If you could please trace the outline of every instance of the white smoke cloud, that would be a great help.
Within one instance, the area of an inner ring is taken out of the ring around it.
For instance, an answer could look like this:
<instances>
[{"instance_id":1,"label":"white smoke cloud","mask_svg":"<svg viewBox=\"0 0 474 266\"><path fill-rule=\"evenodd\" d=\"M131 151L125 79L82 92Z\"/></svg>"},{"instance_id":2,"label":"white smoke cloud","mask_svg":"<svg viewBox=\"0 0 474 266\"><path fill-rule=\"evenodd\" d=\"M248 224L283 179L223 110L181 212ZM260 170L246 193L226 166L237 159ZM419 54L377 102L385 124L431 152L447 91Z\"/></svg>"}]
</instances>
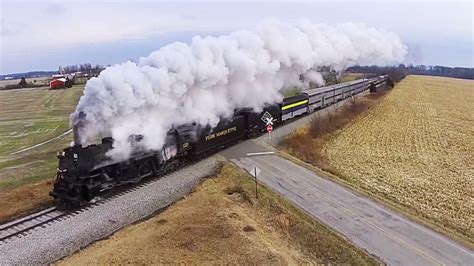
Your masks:
<instances>
[{"instance_id":1,"label":"white smoke cloud","mask_svg":"<svg viewBox=\"0 0 474 266\"><path fill-rule=\"evenodd\" d=\"M390 32L353 23L331 26L303 21L296 25L288 24L274 20L269 20L261 23L253 30L236 31L224 36L216 37L194 37L190 44L176 42L168 45L140 59L138 63L128 62L107 68L96 78L91 79L87 84L76 110L71 116L71 122L74 126L79 121L78 116L82 111L86 115L79 130L80 143L84 145L96 142L99 137L112 136L115 140L111 156L116 159L128 158L132 149L128 137L133 134L143 134L142 148L156 150L162 147L167 131L174 125L193 122L205 125L215 126L221 117L230 117L236 108L249 107L259 110L267 103L275 103L282 99L280 90L292 86L308 86L299 79L302 74L312 82L321 83L322 79L317 69L323 66L330 66L337 70L341 70L356 64L390 64L402 62L408 50L398 36Z\"/></svg>"}]
</instances>

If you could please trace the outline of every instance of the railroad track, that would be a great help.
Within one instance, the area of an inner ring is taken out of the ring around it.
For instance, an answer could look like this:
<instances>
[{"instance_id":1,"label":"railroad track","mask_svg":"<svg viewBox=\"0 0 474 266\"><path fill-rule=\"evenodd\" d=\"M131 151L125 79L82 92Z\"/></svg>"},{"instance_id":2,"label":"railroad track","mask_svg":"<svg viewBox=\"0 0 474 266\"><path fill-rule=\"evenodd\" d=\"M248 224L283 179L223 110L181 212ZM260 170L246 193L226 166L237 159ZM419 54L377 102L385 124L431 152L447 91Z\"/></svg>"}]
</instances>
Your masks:
<instances>
[{"instance_id":1,"label":"railroad track","mask_svg":"<svg viewBox=\"0 0 474 266\"><path fill-rule=\"evenodd\" d=\"M9 239L16 237L20 237L26 235L30 231L49 223L54 221L61 217L65 216L69 212L60 211L55 208L57 207L52 207L41 211L21 218L4 224L0 225L0 245L5 242Z\"/></svg>"},{"instance_id":2,"label":"railroad track","mask_svg":"<svg viewBox=\"0 0 474 266\"><path fill-rule=\"evenodd\" d=\"M135 184L131 184L119 187L118 187L99 197L78 209L71 211L61 211L54 207L43 210L0 225L0 245L7 242L10 239L27 235L31 231L37 228L46 226L50 223L64 216L73 217L77 214L94 208L96 205L105 203L132 191L135 191L171 174L171 172L169 173L163 174L147 178L142 182ZM191 162L172 172L177 172L195 163L196 162Z\"/></svg>"}]
</instances>

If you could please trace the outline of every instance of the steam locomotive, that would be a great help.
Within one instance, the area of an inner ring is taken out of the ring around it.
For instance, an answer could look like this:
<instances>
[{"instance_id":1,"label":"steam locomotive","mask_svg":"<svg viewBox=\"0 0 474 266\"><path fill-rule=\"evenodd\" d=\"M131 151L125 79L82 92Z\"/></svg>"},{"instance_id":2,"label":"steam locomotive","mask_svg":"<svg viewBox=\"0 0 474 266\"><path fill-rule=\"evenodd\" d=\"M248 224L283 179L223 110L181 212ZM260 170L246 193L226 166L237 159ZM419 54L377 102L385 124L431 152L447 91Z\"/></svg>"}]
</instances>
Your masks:
<instances>
[{"instance_id":1,"label":"steam locomotive","mask_svg":"<svg viewBox=\"0 0 474 266\"><path fill-rule=\"evenodd\" d=\"M117 162L111 161L107 154L113 147L114 140L109 137L102 139L101 143L84 147L77 145L66 148L58 155L59 165L53 189L50 194L54 199L58 207L76 208L92 200L104 192L127 183L137 183L147 177L165 174L173 171L188 163L196 160L241 140L257 136L265 131L268 119L272 120L274 126L278 126L294 117L310 113L367 90L373 91L385 84L394 86L387 74L369 79L362 79L330 86L306 90L295 96L286 98L280 103L266 106L261 112L257 113L250 109L244 109L236 110L233 117L221 120L216 127L202 126L194 123L177 126L168 131L162 150L145 152L136 151L128 160ZM132 143L141 141L142 136L134 135L129 137Z\"/></svg>"}]
</instances>

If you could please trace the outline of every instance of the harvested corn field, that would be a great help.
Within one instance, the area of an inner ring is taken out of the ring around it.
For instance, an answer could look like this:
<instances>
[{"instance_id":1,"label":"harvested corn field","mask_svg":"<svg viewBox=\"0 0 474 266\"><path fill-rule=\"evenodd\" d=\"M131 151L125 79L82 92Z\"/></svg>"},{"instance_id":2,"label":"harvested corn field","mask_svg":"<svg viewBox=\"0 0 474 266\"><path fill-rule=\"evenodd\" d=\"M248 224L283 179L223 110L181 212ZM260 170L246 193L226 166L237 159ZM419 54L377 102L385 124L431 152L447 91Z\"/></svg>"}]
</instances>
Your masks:
<instances>
[{"instance_id":1,"label":"harvested corn field","mask_svg":"<svg viewBox=\"0 0 474 266\"><path fill-rule=\"evenodd\" d=\"M473 236L474 198L473 188L474 184L474 81L424 76L408 76L376 105L358 116L344 127L318 139L313 139L313 147L318 158L303 158L295 147L289 147L290 153L328 169L350 183L406 209L410 210L442 227L454 232L470 242Z\"/></svg>"},{"instance_id":2,"label":"harvested corn field","mask_svg":"<svg viewBox=\"0 0 474 266\"><path fill-rule=\"evenodd\" d=\"M327 141L322 150L331 165L343 174L358 179L363 186L374 192L385 195L395 201L413 208L418 212L440 224L449 226L468 236L473 236L472 220L474 216L473 196L474 178L474 82L456 79L418 76L409 76L403 81L385 98L383 102L337 133Z\"/></svg>"}]
</instances>

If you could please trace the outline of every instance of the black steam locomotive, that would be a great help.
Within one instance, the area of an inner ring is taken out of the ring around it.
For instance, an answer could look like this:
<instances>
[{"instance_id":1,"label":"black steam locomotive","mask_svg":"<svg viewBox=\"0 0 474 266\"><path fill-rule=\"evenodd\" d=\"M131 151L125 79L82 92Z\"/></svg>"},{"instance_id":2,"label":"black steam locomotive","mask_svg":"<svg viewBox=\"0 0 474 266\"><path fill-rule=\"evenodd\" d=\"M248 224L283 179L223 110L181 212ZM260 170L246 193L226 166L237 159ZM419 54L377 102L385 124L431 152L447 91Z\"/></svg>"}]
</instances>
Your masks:
<instances>
[{"instance_id":1,"label":"black steam locomotive","mask_svg":"<svg viewBox=\"0 0 474 266\"><path fill-rule=\"evenodd\" d=\"M92 200L103 192L126 183L138 183L144 178L169 173L179 168L183 165L243 139L255 137L265 131L267 119L272 118L273 125L277 126L293 117L310 113L367 90L374 91L383 84L393 85L387 75L368 79L362 79L350 82L304 91L298 95L284 99L282 103L267 106L259 113L246 109L237 110L232 118L223 120L214 128L193 124L180 125L169 130L165 140L165 144L161 150L152 152L135 152L127 161L113 162L106 155L113 147L113 138L103 138L101 143L84 147L77 145L64 149L62 153L58 155L59 163L58 171L53 190L50 194L59 206L76 207ZM140 142L142 136L137 135L129 137L131 142Z\"/></svg>"},{"instance_id":2,"label":"black steam locomotive","mask_svg":"<svg viewBox=\"0 0 474 266\"><path fill-rule=\"evenodd\" d=\"M195 124L182 125L171 129L167 134L165 144L161 150L153 152L137 152L124 162L111 162L106 155L108 151L112 149L113 139L109 137L102 139L102 143L84 147L77 145L64 149L62 153L58 155L59 161L58 171L53 191L50 193L55 199L59 205L66 205L70 207L76 207L85 202L90 201L104 191L125 183L137 183L149 176L154 176L171 172L179 168L184 164L195 160L240 140L258 135L265 130L266 124L261 120L262 116L270 114L274 118L280 117L281 110L277 104L265 108L262 113L256 113L249 110L239 110L232 118L220 121L215 128L205 127ZM142 135L130 136L130 142L140 142ZM275 118L274 124L280 122Z\"/></svg>"}]
</instances>

